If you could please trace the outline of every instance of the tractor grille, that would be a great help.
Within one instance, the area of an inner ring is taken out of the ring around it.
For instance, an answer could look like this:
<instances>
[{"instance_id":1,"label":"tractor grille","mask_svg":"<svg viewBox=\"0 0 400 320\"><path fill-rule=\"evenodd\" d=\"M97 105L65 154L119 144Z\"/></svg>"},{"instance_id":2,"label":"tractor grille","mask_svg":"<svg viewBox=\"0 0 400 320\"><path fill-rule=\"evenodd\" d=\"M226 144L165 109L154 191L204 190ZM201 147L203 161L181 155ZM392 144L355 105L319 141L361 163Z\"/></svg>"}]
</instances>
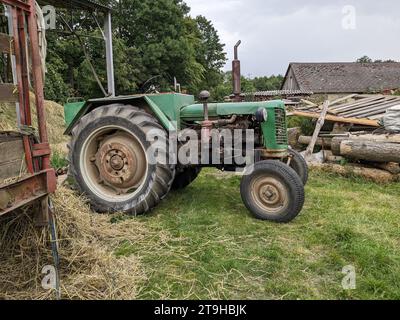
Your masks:
<instances>
[{"instance_id":1,"label":"tractor grille","mask_svg":"<svg viewBox=\"0 0 400 320\"><path fill-rule=\"evenodd\" d=\"M287 145L288 143L287 128L286 119L286 115L285 110L281 109L275 109L275 116L276 136L276 143L279 145Z\"/></svg>"}]
</instances>

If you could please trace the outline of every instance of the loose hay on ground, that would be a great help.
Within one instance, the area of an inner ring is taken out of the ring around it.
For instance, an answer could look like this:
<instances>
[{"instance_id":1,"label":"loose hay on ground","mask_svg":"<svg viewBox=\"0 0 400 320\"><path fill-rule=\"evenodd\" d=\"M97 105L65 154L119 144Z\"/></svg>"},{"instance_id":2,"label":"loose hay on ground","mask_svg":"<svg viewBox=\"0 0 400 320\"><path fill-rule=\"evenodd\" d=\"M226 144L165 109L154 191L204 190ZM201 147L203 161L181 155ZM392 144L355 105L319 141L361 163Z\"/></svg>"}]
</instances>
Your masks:
<instances>
[{"instance_id":1,"label":"loose hay on ground","mask_svg":"<svg viewBox=\"0 0 400 320\"><path fill-rule=\"evenodd\" d=\"M109 216L101 216L93 214L85 204L84 199L77 196L70 190L61 187L53 199L57 218L57 226L59 241L60 271L62 298L67 299L134 299L138 294L138 283L146 279L138 257L133 255L128 257L115 257L114 250L122 244L137 245L155 237L168 237L157 231L152 231L146 228L142 223L132 219L111 223ZM34 227L27 208L22 214L5 217L0 220L0 256L1 260L0 279L0 299L51 299L55 297L54 292L44 291L41 286L42 276L41 271L44 266L53 264L50 247L48 229L38 229Z\"/></svg>"}]
</instances>

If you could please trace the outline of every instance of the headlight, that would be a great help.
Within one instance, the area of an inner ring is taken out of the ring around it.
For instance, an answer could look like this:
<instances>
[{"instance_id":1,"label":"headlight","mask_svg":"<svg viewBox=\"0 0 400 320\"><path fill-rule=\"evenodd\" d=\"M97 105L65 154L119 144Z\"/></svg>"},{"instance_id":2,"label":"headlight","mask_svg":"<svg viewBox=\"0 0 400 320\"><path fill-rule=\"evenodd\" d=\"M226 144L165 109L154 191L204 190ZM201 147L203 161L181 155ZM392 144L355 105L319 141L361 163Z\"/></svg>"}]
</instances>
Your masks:
<instances>
[{"instance_id":1,"label":"headlight","mask_svg":"<svg viewBox=\"0 0 400 320\"><path fill-rule=\"evenodd\" d=\"M268 118L268 114L266 109L265 108L262 108L258 109L258 110L255 115L256 116L256 120L261 123L262 122L266 122Z\"/></svg>"}]
</instances>

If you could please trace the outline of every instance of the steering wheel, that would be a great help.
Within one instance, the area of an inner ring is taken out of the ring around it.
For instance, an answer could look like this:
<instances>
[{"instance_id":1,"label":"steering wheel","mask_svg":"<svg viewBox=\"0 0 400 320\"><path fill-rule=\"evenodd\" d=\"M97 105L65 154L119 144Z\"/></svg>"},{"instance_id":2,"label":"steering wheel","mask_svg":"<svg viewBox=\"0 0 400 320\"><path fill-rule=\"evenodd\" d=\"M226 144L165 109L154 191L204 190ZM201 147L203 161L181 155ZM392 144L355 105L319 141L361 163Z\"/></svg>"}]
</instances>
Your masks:
<instances>
[{"instance_id":1,"label":"steering wheel","mask_svg":"<svg viewBox=\"0 0 400 320\"><path fill-rule=\"evenodd\" d=\"M145 82L141 87L141 90L139 90L143 93L159 93L161 85L160 84L157 80L158 79L162 77L161 75L157 75L157 76L152 77Z\"/></svg>"}]
</instances>

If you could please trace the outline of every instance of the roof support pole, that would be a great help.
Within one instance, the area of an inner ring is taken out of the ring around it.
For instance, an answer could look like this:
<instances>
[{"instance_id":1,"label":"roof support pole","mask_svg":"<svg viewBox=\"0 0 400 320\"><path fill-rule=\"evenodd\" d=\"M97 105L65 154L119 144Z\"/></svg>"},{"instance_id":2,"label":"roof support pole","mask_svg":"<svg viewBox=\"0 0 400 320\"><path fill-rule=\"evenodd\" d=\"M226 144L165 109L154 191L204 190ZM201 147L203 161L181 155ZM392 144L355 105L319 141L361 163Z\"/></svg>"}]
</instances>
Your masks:
<instances>
[{"instance_id":1,"label":"roof support pole","mask_svg":"<svg viewBox=\"0 0 400 320\"><path fill-rule=\"evenodd\" d=\"M107 68L108 94L113 97L115 96L115 84L114 75L113 52L112 29L111 12L107 12L106 14L105 25L104 24L105 33L104 31L105 36Z\"/></svg>"}]
</instances>

